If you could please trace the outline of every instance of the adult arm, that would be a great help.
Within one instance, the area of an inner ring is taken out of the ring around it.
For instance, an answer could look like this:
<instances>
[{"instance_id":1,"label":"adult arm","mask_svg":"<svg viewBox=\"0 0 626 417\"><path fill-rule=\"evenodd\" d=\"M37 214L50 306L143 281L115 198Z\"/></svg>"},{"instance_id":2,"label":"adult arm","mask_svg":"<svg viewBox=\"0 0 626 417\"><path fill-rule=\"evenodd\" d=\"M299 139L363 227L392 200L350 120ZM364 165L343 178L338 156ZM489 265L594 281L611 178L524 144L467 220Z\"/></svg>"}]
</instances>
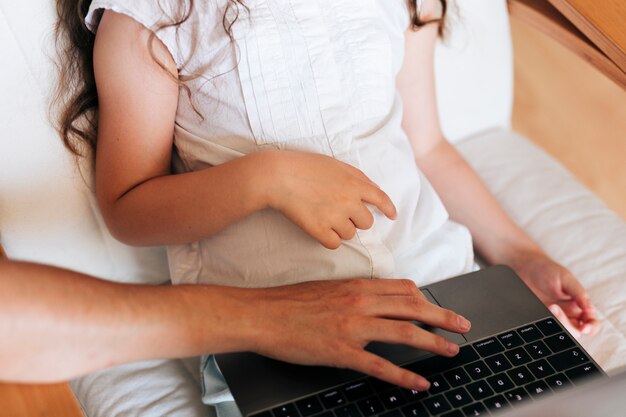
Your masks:
<instances>
[{"instance_id":1,"label":"adult arm","mask_svg":"<svg viewBox=\"0 0 626 417\"><path fill-rule=\"evenodd\" d=\"M203 285L183 286L149 286L114 283L58 268L20 262L0 261L0 381L25 382L49 382L68 379L89 372L127 362L157 358L174 358L234 351L252 351L294 363L351 368L407 388L425 389L428 385L425 379L363 350L370 341L401 343L451 357L458 352L458 346L441 337L416 327L405 320L416 320L456 332L469 331L469 323L454 313L429 303L410 280L356 280L315 282L265 289L245 289Z\"/></svg>"},{"instance_id":2,"label":"adult arm","mask_svg":"<svg viewBox=\"0 0 626 417\"><path fill-rule=\"evenodd\" d=\"M432 184L447 208L452 219L467 226L472 234L476 249L483 258L492 264L501 263L511 265L543 301L549 305L556 304L565 311L576 329L591 333L597 326L595 314L585 290L569 271L551 260L529 236L511 220L475 172L452 145L443 136L438 119L434 77L434 52L437 35L437 27L431 24L417 31L408 30L405 36L405 62L396 82L403 100L405 112L403 119L403 126L410 140L417 164Z\"/></svg>"}]
</instances>

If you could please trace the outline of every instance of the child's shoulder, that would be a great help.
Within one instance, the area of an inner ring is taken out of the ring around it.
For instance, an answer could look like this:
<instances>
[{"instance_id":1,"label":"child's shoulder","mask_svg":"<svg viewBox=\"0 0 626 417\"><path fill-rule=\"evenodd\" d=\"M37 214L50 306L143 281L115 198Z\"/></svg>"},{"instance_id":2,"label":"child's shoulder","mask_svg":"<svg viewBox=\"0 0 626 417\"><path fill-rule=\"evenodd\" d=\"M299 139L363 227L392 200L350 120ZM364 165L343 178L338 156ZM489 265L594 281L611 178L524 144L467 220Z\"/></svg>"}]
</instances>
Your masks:
<instances>
[{"instance_id":1,"label":"child's shoulder","mask_svg":"<svg viewBox=\"0 0 626 417\"><path fill-rule=\"evenodd\" d=\"M154 33L164 44L171 54L179 68L183 66L191 55L194 48L193 41L206 36L206 32L222 26L222 17L218 5L228 0L209 1L177 0L93 0L85 18L85 24L92 32L96 32L104 12L108 10L128 16ZM201 28L202 34L197 33Z\"/></svg>"},{"instance_id":2,"label":"child's shoulder","mask_svg":"<svg viewBox=\"0 0 626 417\"><path fill-rule=\"evenodd\" d=\"M220 5L226 0L218 1L171 0L135 0L131 1L123 0L92 0L86 19L88 26L96 26L104 10L109 10L128 15L152 30L159 28L163 29L172 28L198 23L198 19L220 21L223 16L218 16Z\"/></svg>"}]
</instances>

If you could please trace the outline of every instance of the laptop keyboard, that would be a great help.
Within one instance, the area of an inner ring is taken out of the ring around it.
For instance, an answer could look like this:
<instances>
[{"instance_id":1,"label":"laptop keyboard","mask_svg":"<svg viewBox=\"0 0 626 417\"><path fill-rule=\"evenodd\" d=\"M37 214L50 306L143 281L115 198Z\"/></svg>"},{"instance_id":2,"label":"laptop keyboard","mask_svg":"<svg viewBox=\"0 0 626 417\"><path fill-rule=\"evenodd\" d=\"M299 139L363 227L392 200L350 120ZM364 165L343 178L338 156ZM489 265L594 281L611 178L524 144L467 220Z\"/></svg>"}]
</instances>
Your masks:
<instances>
[{"instance_id":1,"label":"laptop keyboard","mask_svg":"<svg viewBox=\"0 0 626 417\"><path fill-rule=\"evenodd\" d=\"M580 383L587 377L603 374L567 333L561 328L556 319L548 318L462 347L454 359L437 356L403 366L425 377L431 382L431 388L425 392L403 389L382 381L369 377L257 414L251 417L419 417L440 416L444 417L487 416L510 407Z\"/></svg>"}]
</instances>

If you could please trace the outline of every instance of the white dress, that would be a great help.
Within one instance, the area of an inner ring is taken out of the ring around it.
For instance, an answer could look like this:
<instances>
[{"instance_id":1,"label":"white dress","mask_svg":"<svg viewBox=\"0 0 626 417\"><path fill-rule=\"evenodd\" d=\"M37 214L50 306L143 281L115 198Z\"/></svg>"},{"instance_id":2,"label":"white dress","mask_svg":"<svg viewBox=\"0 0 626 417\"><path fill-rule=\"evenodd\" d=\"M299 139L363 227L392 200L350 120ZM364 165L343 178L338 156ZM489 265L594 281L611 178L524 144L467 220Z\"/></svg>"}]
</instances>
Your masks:
<instances>
[{"instance_id":1,"label":"white dress","mask_svg":"<svg viewBox=\"0 0 626 417\"><path fill-rule=\"evenodd\" d=\"M470 270L474 260L468 230L448 220L448 214L430 185L416 167L409 143L401 127L402 105L394 81L403 60L403 34L410 24L406 0L247 0L250 13L242 12L233 27L236 45L231 44L222 24L226 0L196 1L190 19L178 29L168 28L156 32L183 72L201 74L189 86L202 119L193 111L186 94L181 92L176 120L175 145L181 159L181 170L193 171L220 164L246 154L266 149L291 149L326 154L356 166L388 193L398 209L398 220L392 221L374 209L375 224L372 229L358 232L356 237L336 250L326 249L279 213L270 209L258 212L203 241L168 248L172 278L175 283L207 283L251 287L274 286L302 281L356 277L407 277L423 284ZM152 30L168 20L178 5L178 0L93 0L87 19L87 25L95 31L103 8L129 15Z\"/></svg>"},{"instance_id":2,"label":"white dress","mask_svg":"<svg viewBox=\"0 0 626 417\"><path fill-rule=\"evenodd\" d=\"M402 104L394 82L403 60L404 32L409 26L408 0L246 0L249 12L242 11L232 28L235 41L233 45L221 25L227 0L196 1L191 17L177 29L167 28L156 31L183 73L201 75L188 83L197 109L204 117L198 117L185 93L181 92L176 118L175 145L180 157L180 170L194 171L214 166L250 153L268 149L290 149L325 154L356 166L388 193L398 210L398 219L393 222L374 209L375 225L333 251L325 248L275 210L267 209L256 213L203 241L168 248L172 280L176 283L206 283L248 287L265 287L305 281L360 277L407 277L421 285L473 269L472 240L466 228L451 221L437 194L417 168L407 136L401 128ZM87 25L95 32L103 9L110 9L130 16L152 30L170 20L178 0L94 0L87 17Z\"/></svg>"}]
</instances>

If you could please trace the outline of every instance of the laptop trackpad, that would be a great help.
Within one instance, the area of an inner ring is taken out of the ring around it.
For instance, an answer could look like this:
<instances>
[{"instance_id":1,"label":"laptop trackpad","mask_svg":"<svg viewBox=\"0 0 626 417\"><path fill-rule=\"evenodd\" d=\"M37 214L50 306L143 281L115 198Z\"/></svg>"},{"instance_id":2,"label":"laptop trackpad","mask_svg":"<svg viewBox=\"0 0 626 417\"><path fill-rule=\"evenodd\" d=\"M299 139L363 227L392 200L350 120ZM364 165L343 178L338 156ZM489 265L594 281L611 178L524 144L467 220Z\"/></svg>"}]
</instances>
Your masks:
<instances>
[{"instance_id":1,"label":"laptop trackpad","mask_svg":"<svg viewBox=\"0 0 626 417\"><path fill-rule=\"evenodd\" d=\"M412 348L402 345L393 345L376 342L368 344L366 350L383 357L398 365L405 364L416 360L428 355L432 355L432 353L427 351ZM455 343L462 345L467 341L462 335L446 331L438 328L434 328L418 322L413 322L418 326L428 331L442 336ZM440 305L432 295L428 289L422 288L422 292L430 302L436 305Z\"/></svg>"}]
</instances>

